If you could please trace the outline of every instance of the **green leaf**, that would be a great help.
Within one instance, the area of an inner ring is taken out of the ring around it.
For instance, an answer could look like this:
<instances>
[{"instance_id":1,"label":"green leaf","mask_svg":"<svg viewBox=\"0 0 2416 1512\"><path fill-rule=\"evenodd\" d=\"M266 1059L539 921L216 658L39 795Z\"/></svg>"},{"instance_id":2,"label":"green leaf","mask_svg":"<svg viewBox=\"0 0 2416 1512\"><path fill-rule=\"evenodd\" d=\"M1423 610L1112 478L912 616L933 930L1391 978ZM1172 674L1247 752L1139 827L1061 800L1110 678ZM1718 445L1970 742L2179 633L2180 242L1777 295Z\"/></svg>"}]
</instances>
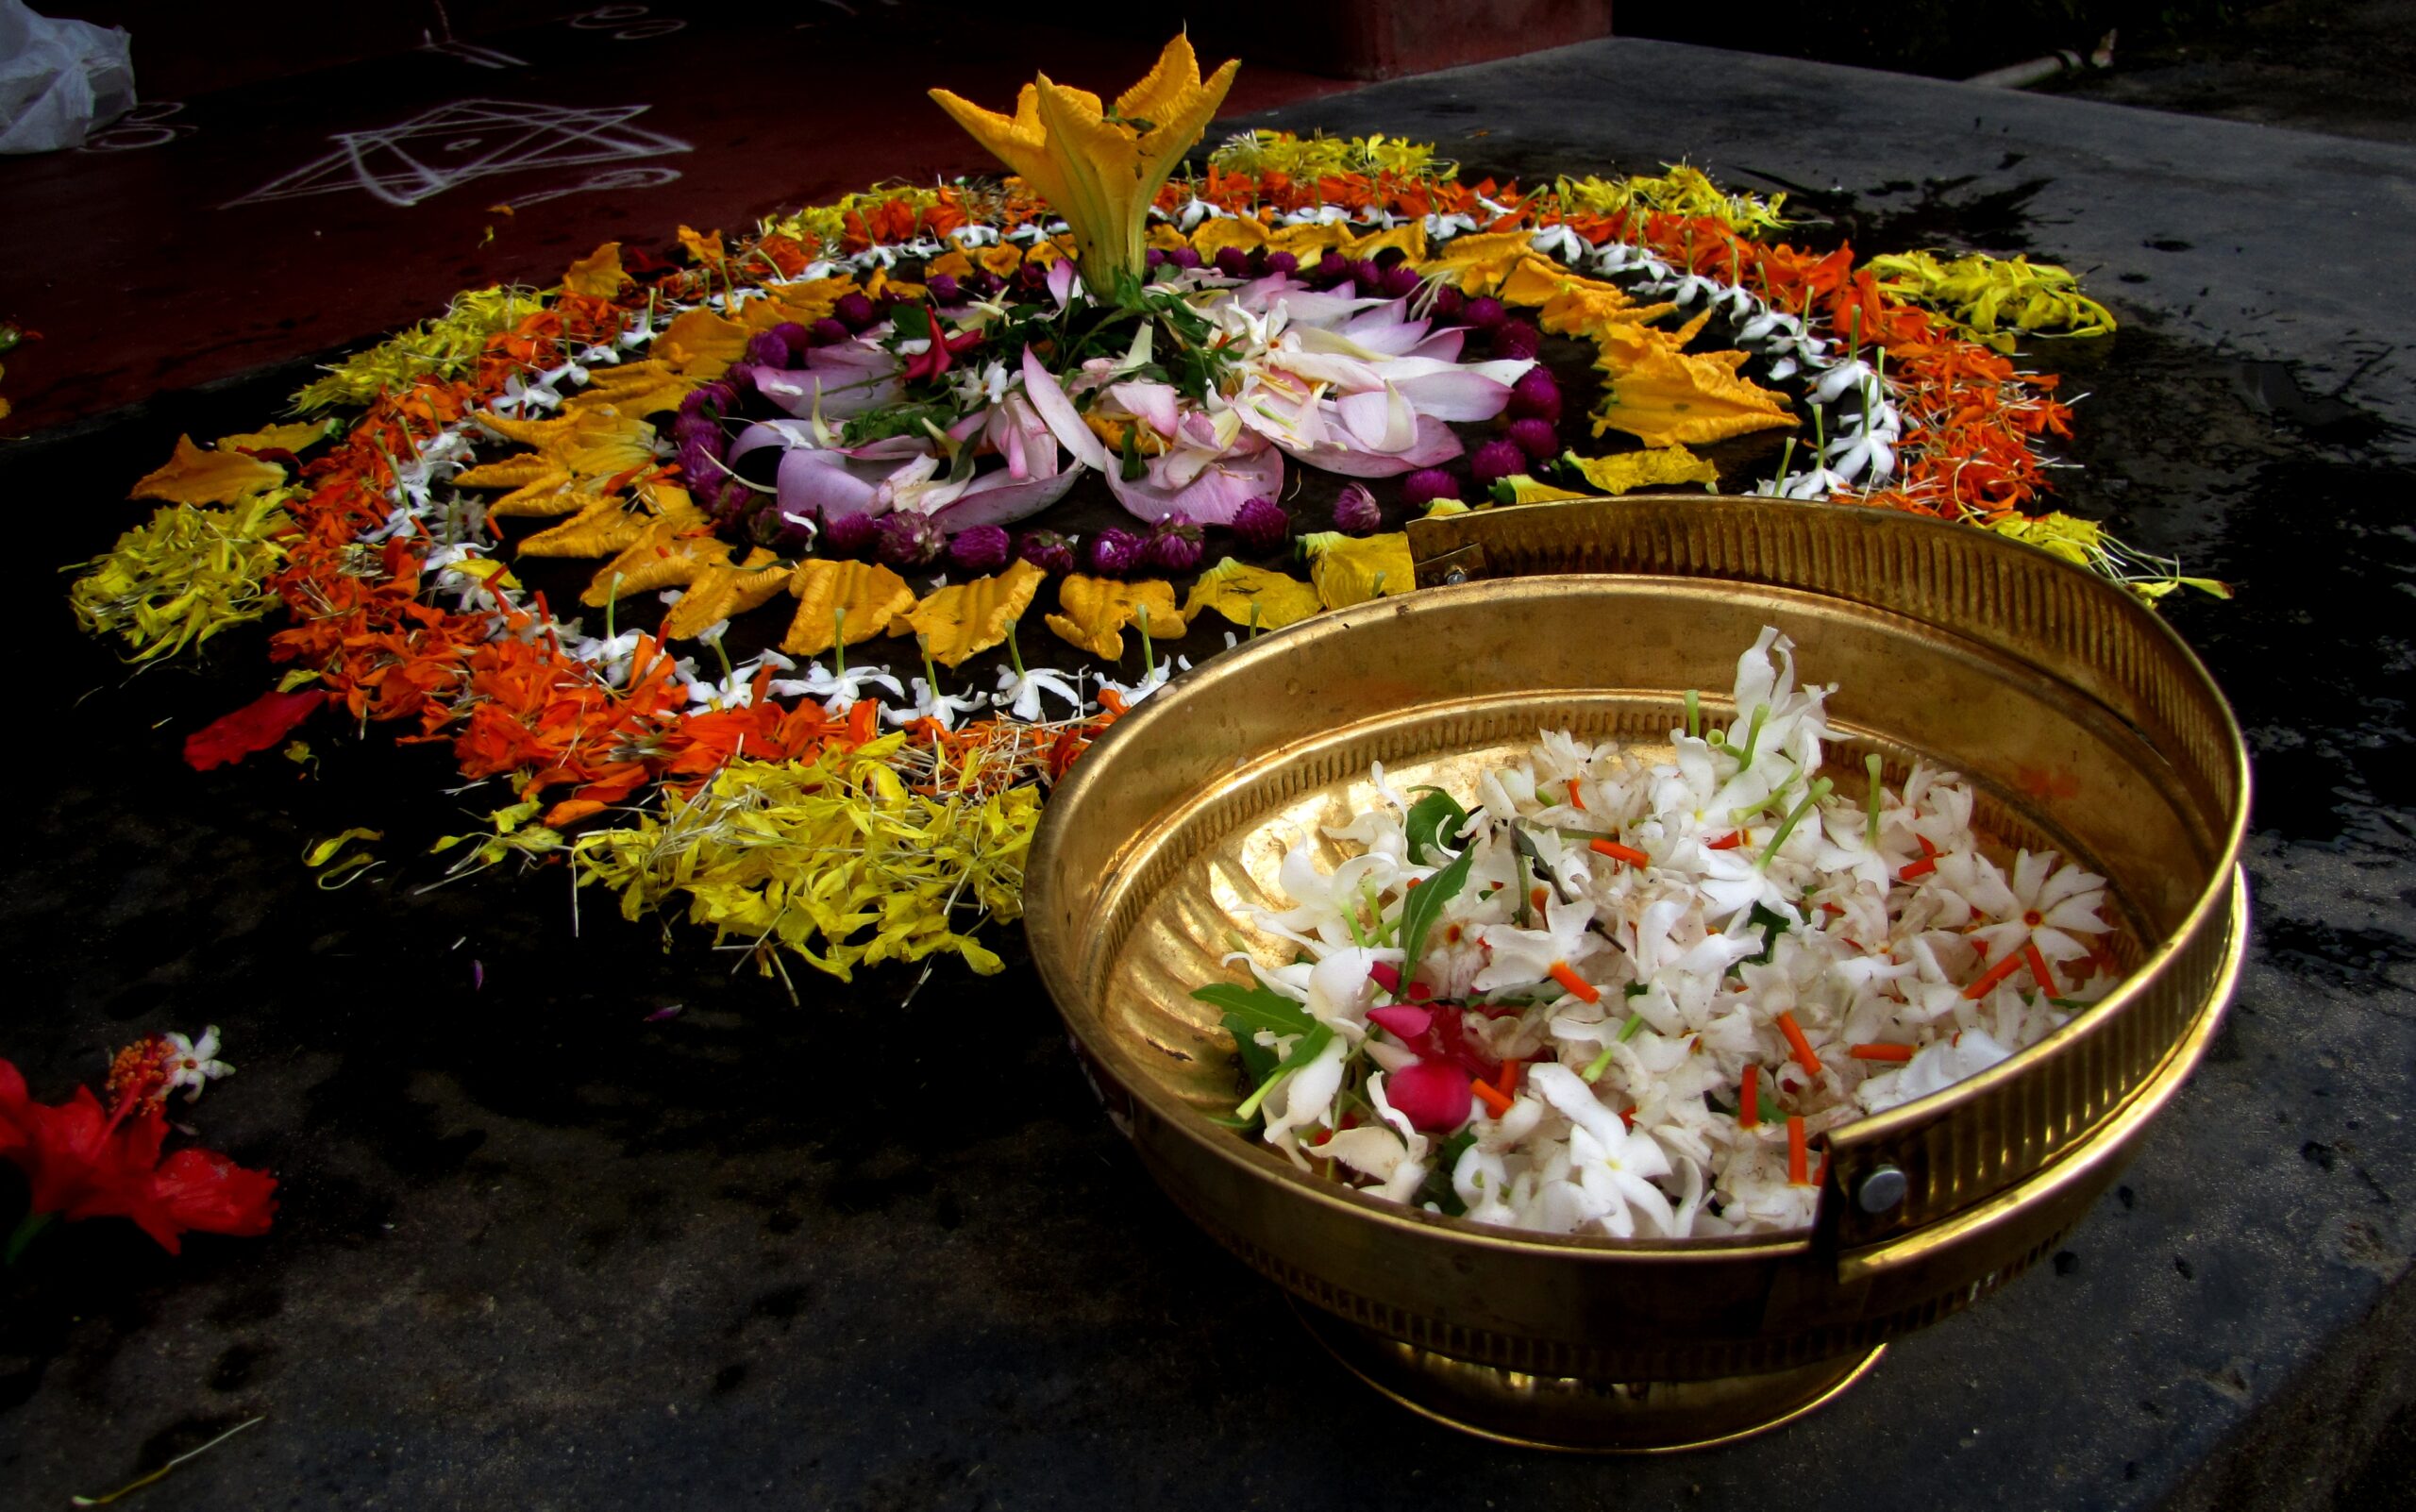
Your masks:
<instances>
[{"instance_id":1,"label":"green leaf","mask_svg":"<svg viewBox=\"0 0 2416 1512\"><path fill-rule=\"evenodd\" d=\"M1334 1037L1333 1028L1312 1017L1301 1005L1264 986L1244 987L1234 983L1214 983L1195 989L1192 997L1223 1010L1221 1023L1234 1037L1245 1073L1257 1088L1235 1113L1246 1120L1254 1115L1260 1102L1278 1082L1313 1059ZM1300 1036L1291 1052L1278 1061L1273 1051L1256 1041L1260 1031Z\"/></svg>"},{"instance_id":2,"label":"green leaf","mask_svg":"<svg viewBox=\"0 0 2416 1512\"><path fill-rule=\"evenodd\" d=\"M1463 1154L1475 1141L1475 1132L1465 1129L1443 1143L1431 1168L1410 1205L1422 1207L1427 1201L1433 1201L1448 1216L1460 1217L1466 1214L1466 1205L1460 1201L1451 1182L1451 1173Z\"/></svg>"},{"instance_id":3,"label":"green leaf","mask_svg":"<svg viewBox=\"0 0 2416 1512\"><path fill-rule=\"evenodd\" d=\"M1786 916L1770 909L1763 903L1754 902L1748 916L1749 927L1760 929L1763 934L1762 949L1755 954L1743 958L1730 966L1727 975L1736 976L1743 964L1768 964L1773 956L1775 939L1791 926L1792 921Z\"/></svg>"},{"instance_id":4,"label":"green leaf","mask_svg":"<svg viewBox=\"0 0 2416 1512\"><path fill-rule=\"evenodd\" d=\"M893 325L896 337L900 341L928 340L931 335L929 312L922 305L905 304L893 307L889 317Z\"/></svg>"},{"instance_id":5,"label":"green leaf","mask_svg":"<svg viewBox=\"0 0 2416 1512\"><path fill-rule=\"evenodd\" d=\"M1448 902L1465 887L1472 866L1475 848L1472 843L1452 862L1409 892L1401 915L1401 934L1404 955L1401 970L1403 986L1415 982L1426 936Z\"/></svg>"},{"instance_id":6,"label":"green leaf","mask_svg":"<svg viewBox=\"0 0 2416 1512\"><path fill-rule=\"evenodd\" d=\"M1429 853L1439 849L1442 839L1456 836L1459 829L1467 820L1467 813L1449 794L1437 788L1415 789L1422 795L1409 808L1404 827L1408 858L1413 865L1426 865Z\"/></svg>"}]
</instances>

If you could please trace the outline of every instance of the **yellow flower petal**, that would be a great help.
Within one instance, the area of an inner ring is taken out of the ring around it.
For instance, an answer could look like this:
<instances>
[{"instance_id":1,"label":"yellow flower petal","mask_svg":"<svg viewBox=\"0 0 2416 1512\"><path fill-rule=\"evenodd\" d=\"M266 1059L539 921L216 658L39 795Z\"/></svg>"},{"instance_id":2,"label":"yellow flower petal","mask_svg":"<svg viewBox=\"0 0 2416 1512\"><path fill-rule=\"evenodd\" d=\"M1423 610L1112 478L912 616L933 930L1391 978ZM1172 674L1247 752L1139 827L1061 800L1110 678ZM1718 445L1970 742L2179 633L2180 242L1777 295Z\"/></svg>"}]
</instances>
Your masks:
<instances>
[{"instance_id":1,"label":"yellow flower petal","mask_svg":"<svg viewBox=\"0 0 2416 1512\"><path fill-rule=\"evenodd\" d=\"M1267 244L1270 237L1267 227L1253 218L1246 216L1219 216L1205 221L1193 232L1187 243L1203 260L1211 260L1228 245L1249 251ZM1156 231L1167 227L1153 227L1151 241L1157 241Z\"/></svg>"},{"instance_id":2,"label":"yellow flower petal","mask_svg":"<svg viewBox=\"0 0 2416 1512\"><path fill-rule=\"evenodd\" d=\"M679 242L694 261L701 265L719 268L726 260L726 245L721 232L717 229L710 233L701 234L682 224L677 233Z\"/></svg>"},{"instance_id":3,"label":"yellow flower petal","mask_svg":"<svg viewBox=\"0 0 2416 1512\"><path fill-rule=\"evenodd\" d=\"M890 633L893 620L914 606L914 594L903 578L884 565L872 563L814 558L799 563L789 584L799 604L780 648L789 655L813 657L827 653L835 646L842 609L847 645L853 645Z\"/></svg>"},{"instance_id":4,"label":"yellow flower petal","mask_svg":"<svg viewBox=\"0 0 2416 1512\"><path fill-rule=\"evenodd\" d=\"M1339 608L1379 596L1405 594L1415 588L1415 565L1405 532L1393 532L1353 538L1334 531L1301 536L1300 545L1312 557L1311 578L1321 601L1329 608Z\"/></svg>"},{"instance_id":5,"label":"yellow flower petal","mask_svg":"<svg viewBox=\"0 0 2416 1512\"><path fill-rule=\"evenodd\" d=\"M1139 623L1146 614L1149 635L1162 638L1179 637L1185 631L1185 614L1177 607L1170 582L1161 580L1126 582L1078 574L1065 577L1059 588L1061 613L1046 616L1047 626L1063 639L1107 661L1117 661L1123 653L1122 628Z\"/></svg>"},{"instance_id":6,"label":"yellow flower petal","mask_svg":"<svg viewBox=\"0 0 2416 1512\"><path fill-rule=\"evenodd\" d=\"M631 507L634 501L616 496L596 496L592 502L574 516L519 542L515 549L518 556L583 558L614 555L635 542L655 520L651 512Z\"/></svg>"},{"instance_id":7,"label":"yellow flower petal","mask_svg":"<svg viewBox=\"0 0 2416 1512\"><path fill-rule=\"evenodd\" d=\"M659 520L597 573L580 597L583 604L596 608L641 592L692 583L709 566L728 563L732 546L708 535L681 534L684 528L679 521Z\"/></svg>"},{"instance_id":8,"label":"yellow flower petal","mask_svg":"<svg viewBox=\"0 0 2416 1512\"><path fill-rule=\"evenodd\" d=\"M1463 234L1447 244L1441 257L1419 263L1418 270L1422 277L1451 284L1472 296L1490 294L1532 254L1532 233L1517 231Z\"/></svg>"},{"instance_id":9,"label":"yellow flower petal","mask_svg":"<svg viewBox=\"0 0 2416 1512\"><path fill-rule=\"evenodd\" d=\"M930 655L940 664L954 668L974 653L1002 644L1010 629L1024 614L1047 574L1020 559L1001 573L942 588L916 603L901 619L903 629L921 637Z\"/></svg>"},{"instance_id":10,"label":"yellow flower petal","mask_svg":"<svg viewBox=\"0 0 2416 1512\"><path fill-rule=\"evenodd\" d=\"M1119 278L1141 274L1147 214L1157 190L1220 106L1238 65L1231 60L1204 82L1186 37L1177 35L1143 79L1118 98L1113 115L1096 93L1054 83L1045 73L1020 92L1013 118L984 109L943 89L930 92L935 102L1067 220L1084 281L1103 295L1112 293Z\"/></svg>"},{"instance_id":11,"label":"yellow flower petal","mask_svg":"<svg viewBox=\"0 0 2416 1512\"><path fill-rule=\"evenodd\" d=\"M1605 386L1606 397L1593 423L1595 435L1615 428L1635 434L1649 446L1711 443L1759 429L1793 427L1797 422L1782 395L1758 388L1718 361L1669 350L1656 344L1623 371L1615 371Z\"/></svg>"},{"instance_id":12,"label":"yellow flower petal","mask_svg":"<svg viewBox=\"0 0 2416 1512\"><path fill-rule=\"evenodd\" d=\"M661 633L664 640L693 637L716 623L748 612L785 591L793 575L791 567L778 563L772 551L758 546L736 565L711 565L702 570L663 620Z\"/></svg>"},{"instance_id":13,"label":"yellow flower petal","mask_svg":"<svg viewBox=\"0 0 2416 1512\"><path fill-rule=\"evenodd\" d=\"M326 438L335 427L332 420L270 426L260 430L221 437L213 445L219 451L278 449L299 454Z\"/></svg>"},{"instance_id":14,"label":"yellow flower petal","mask_svg":"<svg viewBox=\"0 0 2416 1512\"><path fill-rule=\"evenodd\" d=\"M1200 575L1183 608L1190 620L1210 608L1239 626L1276 630L1308 617L1322 608L1317 593L1310 584L1284 574L1246 564L1229 556Z\"/></svg>"},{"instance_id":15,"label":"yellow flower petal","mask_svg":"<svg viewBox=\"0 0 2416 1512\"><path fill-rule=\"evenodd\" d=\"M1673 446L1586 459L1569 453L1565 459L1602 494L1616 496L1642 487L1695 483L1717 486L1718 467L1678 445Z\"/></svg>"},{"instance_id":16,"label":"yellow flower petal","mask_svg":"<svg viewBox=\"0 0 2416 1512\"><path fill-rule=\"evenodd\" d=\"M1494 495L1499 501L1507 494L1506 503L1518 505L1578 500L1592 496L1583 493L1574 492L1543 482L1527 474L1517 474L1502 478L1494 486Z\"/></svg>"},{"instance_id":17,"label":"yellow flower petal","mask_svg":"<svg viewBox=\"0 0 2416 1512\"><path fill-rule=\"evenodd\" d=\"M573 262L565 272L562 282L564 290L591 297L612 298L632 278L624 269L620 258L621 244L616 241L602 244L587 256Z\"/></svg>"},{"instance_id":18,"label":"yellow flower petal","mask_svg":"<svg viewBox=\"0 0 2416 1512\"><path fill-rule=\"evenodd\" d=\"M676 317L658 336L652 350L671 368L685 377L704 382L718 378L743 355L750 333L745 326L726 319L702 306Z\"/></svg>"},{"instance_id":19,"label":"yellow flower petal","mask_svg":"<svg viewBox=\"0 0 2416 1512\"><path fill-rule=\"evenodd\" d=\"M284 467L233 451L203 451L187 436L179 436L168 463L139 479L127 496L131 498L154 498L191 505L229 503L277 487L287 479Z\"/></svg>"}]
</instances>

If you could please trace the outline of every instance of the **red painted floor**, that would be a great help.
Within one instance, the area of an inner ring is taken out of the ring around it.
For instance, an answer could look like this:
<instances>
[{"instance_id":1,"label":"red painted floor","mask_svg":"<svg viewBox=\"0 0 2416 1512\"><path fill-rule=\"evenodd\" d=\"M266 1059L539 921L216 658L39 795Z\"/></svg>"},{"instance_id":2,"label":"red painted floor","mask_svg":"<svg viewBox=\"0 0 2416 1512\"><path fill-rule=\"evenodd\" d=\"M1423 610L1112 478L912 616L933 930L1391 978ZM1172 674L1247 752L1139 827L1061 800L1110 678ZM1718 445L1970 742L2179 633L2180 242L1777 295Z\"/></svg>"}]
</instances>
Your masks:
<instances>
[{"instance_id":1,"label":"red painted floor","mask_svg":"<svg viewBox=\"0 0 2416 1512\"><path fill-rule=\"evenodd\" d=\"M82 151L0 160L0 314L42 334L8 356L0 389L15 408L0 435L22 435L106 412L136 400L328 351L435 312L454 291L503 281L553 282L568 261L607 239L663 249L680 225L735 229L774 209L815 201L879 180L983 171L989 160L922 93L935 84L1003 108L1044 59L1052 76L1111 93L1138 78L1154 55L1149 44L909 8L769 8L779 20L683 19L610 7L635 19L608 28L589 16L486 39L480 50L412 53L181 102L155 102ZM1226 105L1233 115L1351 87L1347 82L1246 65Z\"/></svg>"}]
</instances>

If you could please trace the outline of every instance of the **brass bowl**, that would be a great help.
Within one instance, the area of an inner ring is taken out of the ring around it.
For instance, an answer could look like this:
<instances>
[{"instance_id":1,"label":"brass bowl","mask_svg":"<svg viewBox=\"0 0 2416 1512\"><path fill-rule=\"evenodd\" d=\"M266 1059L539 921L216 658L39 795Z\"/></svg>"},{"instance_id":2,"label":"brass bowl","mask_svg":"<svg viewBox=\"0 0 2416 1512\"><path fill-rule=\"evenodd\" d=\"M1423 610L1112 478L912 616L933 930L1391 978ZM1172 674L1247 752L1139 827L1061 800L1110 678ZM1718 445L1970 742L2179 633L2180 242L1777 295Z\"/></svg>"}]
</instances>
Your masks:
<instances>
[{"instance_id":1,"label":"brass bowl","mask_svg":"<svg viewBox=\"0 0 2416 1512\"><path fill-rule=\"evenodd\" d=\"M1777 1424L1826 1400L1869 1368L1888 1340L1969 1305L2050 1252L2101 1194L2212 1037L2244 951L2246 897L2237 865L2249 795L2244 748L2228 707L2192 654L2156 615L2096 578L2004 537L1886 511L1693 495L1482 512L1415 529L1421 583L1465 580L1323 615L1251 641L1179 679L1117 723L1052 795L1026 872L1025 918L1034 959L1111 1113L1166 1192L1218 1241L1293 1295L1318 1338L1377 1387L1429 1416L1503 1440L1585 1451L1647 1451L1718 1442ZM1233 1041L1191 988L1224 979L1236 903L1267 901L1284 848L1371 801L1370 763L1398 786L1453 779L1554 727L1651 746L1681 721L1686 690L1725 690L1738 655L1767 622L1793 637L1804 679L1834 683L1832 770L1850 790L1871 750L1896 783L1918 755L1971 779L1981 830L2009 847L2052 848L2106 876L2129 979L2062 1029L1979 1077L1833 1134L1815 1227L1777 1237L1627 1241L1538 1235L1410 1210L1299 1172L1275 1153L1210 1119L1238 1099Z\"/></svg>"}]
</instances>

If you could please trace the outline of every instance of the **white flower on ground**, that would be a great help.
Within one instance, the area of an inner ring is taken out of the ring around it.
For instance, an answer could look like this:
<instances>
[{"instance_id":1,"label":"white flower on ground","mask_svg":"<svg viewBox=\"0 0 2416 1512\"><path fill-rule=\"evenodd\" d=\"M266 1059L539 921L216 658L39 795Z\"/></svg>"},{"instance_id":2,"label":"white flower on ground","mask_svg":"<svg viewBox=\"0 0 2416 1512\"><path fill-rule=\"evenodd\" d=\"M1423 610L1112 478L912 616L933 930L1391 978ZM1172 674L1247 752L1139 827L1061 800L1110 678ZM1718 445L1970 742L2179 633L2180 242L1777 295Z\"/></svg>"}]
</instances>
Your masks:
<instances>
[{"instance_id":1,"label":"white flower on ground","mask_svg":"<svg viewBox=\"0 0 2416 1512\"><path fill-rule=\"evenodd\" d=\"M770 691L782 697L809 697L822 703L830 714L840 717L868 697L866 690L875 686L884 688L894 697L904 697L904 689L896 678L875 666L850 668L833 672L817 661L808 664L804 678L777 680L770 685Z\"/></svg>"},{"instance_id":2,"label":"white flower on ground","mask_svg":"<svg viewBox=\"0 0 2416 1512\"><path fill-rule=\"evenodd\" d=\"M985 696L971 692L962 695L949 695L938 691L936 684L919 677L910 680L914 704L903 710L883 708L882 718L891 724L900 726L924 718L933 719L944 729L953 729L959 715L974 713L986 706L989 700Z\"/></svg>"},{"instance_id":3,"label":"white flower on ground","mask_svg":"<svg viewBox=\"0 0 2416 1512\"><path fill-rule=\"evenodd\" d=\"M562 402L561 396L541 381L534 384L525 382L522 375L515 373L508 377L503 392L489 403L489 409L497 414L523 415L533 410L552 410Z\"/></svg>"},{"instance_id":4,"label":"white flower on ground","mask_svg":"<svg viewBox=\"0 0 2416 1512\"><path fill-rule=\"evenodd\" d=\"M188 1101L196 1100L210 1082L233 1074L234 1067L215 1058L221 1046L219 1026L210 1025L197 1041L171 1031L159 1036L174 1051L164 1062L167 1078L161 1096L183 1087Z\"/></svg>"},{"instance_id":5,"label":"white flower on ground","mask_svg":"<svg viewBox=\"0 0 2416 1512\"><path fill-rule=\"evenodd\" d=\"M1066 701L1070 714L1081 714L1086 703L1080 690L1081 673L1068 673L1047 667L1032 667L1018 672L1015 667L1004 665L998 668L998 684L992 701L1008 709L1015 719L1037 723L1045 713L1041 694L1050 693Z\"/></svg>"}]
</instances>

